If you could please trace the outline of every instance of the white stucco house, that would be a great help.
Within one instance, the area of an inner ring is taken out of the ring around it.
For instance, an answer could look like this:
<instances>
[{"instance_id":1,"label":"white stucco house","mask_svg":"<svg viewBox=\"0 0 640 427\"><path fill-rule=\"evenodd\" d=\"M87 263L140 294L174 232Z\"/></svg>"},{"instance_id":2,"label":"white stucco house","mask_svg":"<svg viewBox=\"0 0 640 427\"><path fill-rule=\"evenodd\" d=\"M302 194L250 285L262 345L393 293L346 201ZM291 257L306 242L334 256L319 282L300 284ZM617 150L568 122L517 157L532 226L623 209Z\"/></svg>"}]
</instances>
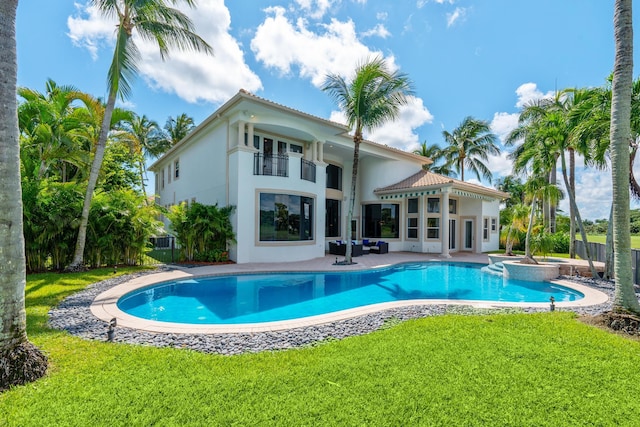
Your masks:
<instances>
[{"instance_id":1,"label":"white stucco house","mask_svg":"<svg viewBox=\"0 0 640 427\"><path fill-rule=\"evenodd\" d=\"M357 194L352 224L346 223L353 156L353 142L348 127L270 101L241 90L149 168L155 175L157 202L166 207L183 202L237 206L232 220L237 242L229 251L230 258L238 263L306 260L324 256L330 242L347 238L350 231L354 240L386 241L390 251L412 251L446 256L457 251L483 252L499 248L499 203L509 195L496 190L427 172L422 167L429 159L370 141L363 141L360 148Z\"/></svg>"}]
</instances>

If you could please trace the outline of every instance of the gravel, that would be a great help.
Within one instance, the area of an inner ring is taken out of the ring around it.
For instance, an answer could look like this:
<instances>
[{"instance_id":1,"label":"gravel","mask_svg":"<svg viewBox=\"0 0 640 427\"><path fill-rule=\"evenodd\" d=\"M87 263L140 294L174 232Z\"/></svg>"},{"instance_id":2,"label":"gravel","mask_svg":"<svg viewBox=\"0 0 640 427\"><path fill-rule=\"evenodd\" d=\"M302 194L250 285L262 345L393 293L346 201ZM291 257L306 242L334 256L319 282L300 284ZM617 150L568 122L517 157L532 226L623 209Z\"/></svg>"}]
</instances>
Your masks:
<instances>
[{"instance_id":1,"label":"gravel","mask_svg":"<svg viewBox=\"0 0 640 427\"><path fill-rule=\"evenodd\" d=\"M161 347L186 348L201 352L229 355L251 352L269 351L316 345L323 342L364 334L390 326L405 320L449 313L468 314L523 311L527 312L548 311L548 309L531 308L519 309L477 309L469 306L433 304L390 309L349 319L318 325L281 331L249 333L200 334L157 333L116 326L114 342L118 342ZM164 266L154 271L137 273L106 280L90 285L84 290L68 297L59 306L49 310L49 323L51 327L67 331L73 335L89 340L107 341L108 324L94 316L90 311L90 305L96 296L114 286L140 276L172 268ZM614 284L610 281L562 276L562 279L574 281L597 289L609 295L611 301L613 296ZM594 315L611 310L611 302L599 305L570 309L579 314Z\"/></svg>"}]
</instances>

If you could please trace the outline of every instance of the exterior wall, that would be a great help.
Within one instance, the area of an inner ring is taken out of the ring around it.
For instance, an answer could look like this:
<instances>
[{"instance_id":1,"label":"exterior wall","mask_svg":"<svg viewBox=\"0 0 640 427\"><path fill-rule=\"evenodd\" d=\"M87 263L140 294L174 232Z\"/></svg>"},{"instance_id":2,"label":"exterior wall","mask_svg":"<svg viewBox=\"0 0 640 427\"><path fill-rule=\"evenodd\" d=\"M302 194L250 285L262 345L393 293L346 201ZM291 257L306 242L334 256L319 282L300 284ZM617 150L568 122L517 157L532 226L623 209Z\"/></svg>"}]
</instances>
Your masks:
<instances>
[{"instance_id":1,"label":"exterior wall","mask_svg":"<svg viewBox=\"0 0 640 427\"><path fill-rule=\"evenodd\" d=\"M499 243L500 223L499 219L500 209L500 204L498 200L491 201L483 201L482 203L483 217L489 218L489 239L485 241L482 241L481 252L485 252L497 250L499 249ZM495 227L492 229L492 219L495 220Z\"/></svg>"},{"instance_id":2,"label":"exterior wall","mask_svg":"<svg viewBox=\"0 0 640 427\"><path fill-rule=\"evenodd\" d=\"M227 157L219 154L225 151L227 142L227 129L225 124L211 128L197 135L186 150L176 150L157 164L158 176L160 176L160 170L164 170L165 176L163 189L159 178L157 182L157 203L166 207L185 201L191 202L194 198L198 203L227 205L227 188L226 184L228 172ZM168 171L171 166L171 173L174 174L175 161L179 159L179 179L173 177L169 183Z\"/></svg>"}]
</instances>

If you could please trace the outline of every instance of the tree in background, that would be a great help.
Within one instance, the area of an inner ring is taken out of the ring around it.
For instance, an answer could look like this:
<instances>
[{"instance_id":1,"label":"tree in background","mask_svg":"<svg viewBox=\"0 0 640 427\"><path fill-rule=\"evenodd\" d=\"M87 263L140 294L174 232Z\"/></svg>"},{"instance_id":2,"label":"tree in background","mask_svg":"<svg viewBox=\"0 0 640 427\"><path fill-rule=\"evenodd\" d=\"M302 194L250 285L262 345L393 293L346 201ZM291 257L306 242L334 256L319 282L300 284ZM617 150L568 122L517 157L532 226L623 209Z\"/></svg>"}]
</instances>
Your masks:
<instances>
[{"instance_id":1,"label":"tree in background","mask_svg":"<svg viewBox=\"0 0 640 427\"><path fill-rule=\"evenodd\" d=\"M84 253L88 220L91 202L102 164L112 121L111 119L117 96L126 99L131 95L131 81L137 74L137 63L139 59L139 50L132 39L134 28L142 39L155 41L159 47L160 55L164 59L169 55L170 48L187 49L212 53L212 48L194 32L192 22L185 14L174 8L168 7L167 3L173 4L184 3L192 7L196 4L193 0L91 0L98 11L108 18L115 17L119 20L116 29L116 43L113 57L107 79L108 97L100 131L98 142L96 146L82 211L73 262L66 269L70 271L84 270Z\"/></svg>"},{"instance_id":2,"label":"tree in background","mask_svg":"<svg viewBox=\"0 0 640 427\"><path fill-rule=\"evenodd\" d=\"M170 116L165 123L164 130L166 134L165 146L163 152L174 146L189 134L195 127L195 123L192 117L188 116L185 112L174 118Z\"/></svg>"},{"instance_id":3,"label":"tree in background","mask_svg":"<svg viewBox=\"0 0 640 427\"><path fill-rule=\"evenodd\" d=\"M0 390L33 381L45 375L47 368L47 358L32 344L28 341L26 330L25 297L26 273L24 249L19 150L19 137L17 107L17 67L15 27L17 0L8 0L0 3L0 90L0 177L0 198L2 205L0 213Z\"/></svg>"},{"instance_id":4,"label":"tree in background","mask_svg":"<svg viewBox=\"0 0 640 427\"><path fill-rule=\"evenodd\" d=\"M448 164L453 165L461 180L465 181L465 168L470 169L476 176L479 180L483 177L491 182L493 175L485 163L488 159L488 155L500 155L500 149L496 144L497 140L497 136L491 132L489 123L469 116L465 118L461 124L451 132L443 131L443 135L445 140L448 145L443 150L443 154Z\"/></svg>"},{"instance_id":5,"label":"tree in background","mask_svg":"<svg viewBox=\"0 0 640 427\"><path fill-rule=\"evenodd\" d=\"M437 174L448 176L455 177L456 175L452 168L451 164L444 162L443 164L444 154L441 148L436 144L428 145L426 141L421 144L419 149L413 151L414 154L422 156L431 159L432 163L423 165L424 170Z\"/></svg>"},{"instance_id":6,"label":"tree in background","mask_svg":"<svg viewBox=\"0 0 640 427\"><path fill-rule=\"evenodd\" d=\"M351 229L355 203L360 144L363 139L363 130L371 130L397 117L401 106L407 104L408 98L413 92L411 88L412 84L408 76L402 73L391 71L383 58L377 57L366 61L356 67L355 74L351 82L347 83L342 76L332 74L327 76L322 87L338 105L347 118L347 125L354 130L353 140L354 144L352 175L347 223L347 230ZM351 232L346 237L347 243L345 259L345 263L352 263Z\"/></svg>"}]
</instances>

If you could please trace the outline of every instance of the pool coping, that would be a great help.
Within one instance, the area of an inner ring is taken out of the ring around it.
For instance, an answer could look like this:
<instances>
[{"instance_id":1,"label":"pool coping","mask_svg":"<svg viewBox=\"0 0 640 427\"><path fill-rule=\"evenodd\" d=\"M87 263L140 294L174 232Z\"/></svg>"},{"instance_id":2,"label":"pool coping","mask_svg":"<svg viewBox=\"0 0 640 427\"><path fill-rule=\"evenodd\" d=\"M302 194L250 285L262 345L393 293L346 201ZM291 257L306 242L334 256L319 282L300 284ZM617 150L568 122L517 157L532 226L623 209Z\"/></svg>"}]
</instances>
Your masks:
<instances>
[{"instance_id":1,"label":"pool coping","mask_svg":"<svg viewBox=\"0 0 640 427\"><path fill-rule=\"evenodd\" d=\"M292 272L326 272L327 270L270 269L242 271L236 268L212 273L212 269L204 267L188 271L179 269L152 274L134 278L97 295L91 304L90 310L93 315L108 323L111 319L115 318L119 327L124 327L151 332L189 334L216 334L253 333L285 330L318 325L344 320L399 307L431 305L464 305L480 308L504 308L509 307L549 309L550 303L521 303L467 300L422 299L385 302L324 314L289 320L269 322L222 325L197 325L154 321L133 316L124 312L117 307L117 302L124 294L158 283L177 280L238 274L263 274ZM568 280L558 279L549 282L573 289L583 294L584 298L577 301L554 303L557 308L586 307L606 303L610 297L602 292L587 286ZM413 261L402 261L382 264L372 268L387 267ZM422 261L459 262L471 262L467 260L436 259ZM351 268L344 271L353 271Z\"/></svg>"}]
</instances>

